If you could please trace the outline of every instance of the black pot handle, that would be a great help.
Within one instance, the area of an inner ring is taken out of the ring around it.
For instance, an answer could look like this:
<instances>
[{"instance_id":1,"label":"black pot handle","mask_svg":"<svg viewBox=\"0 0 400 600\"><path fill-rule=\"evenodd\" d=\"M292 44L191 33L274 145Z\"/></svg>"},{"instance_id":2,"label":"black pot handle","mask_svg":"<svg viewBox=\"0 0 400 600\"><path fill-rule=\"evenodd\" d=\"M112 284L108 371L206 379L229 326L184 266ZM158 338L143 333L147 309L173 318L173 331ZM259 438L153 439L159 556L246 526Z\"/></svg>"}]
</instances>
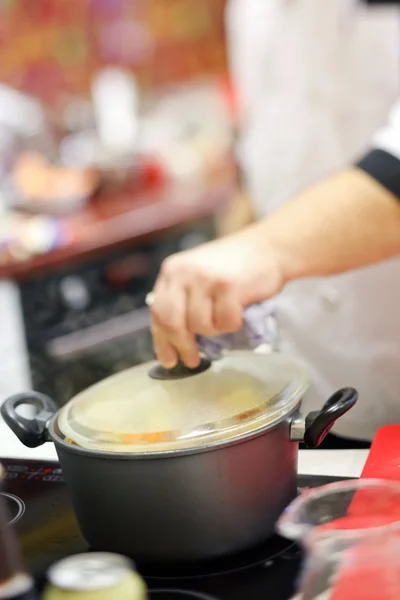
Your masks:
<instances>
[{"instance_id":1,"label":"black pot handle","mask_svg":"<svg viewBox=\"0 0 400 600\"><path fill-rule=\"evenodd\" d=\"M356 390L352 388L345 388L338 391L331 396L324 405L321 411L315 411L308 414L305 420L304 444L309 448L316 448L320 445L327 435L337 419L349 411L356 403L358 398L358 394Z\"/></svg>"},{"instance_id":2,"label":"black pot handle","mask_svg":"<svg viewBox=\"0 0 400 600\"><path fill-rule=\"evenodd\" d=\"M6 423L24 445L30 448L34 448L42 445L46 442L50 440L48 433L48 422L57 411L58 407L48 396L35 392L28 392L15 395L5 400L0 409L1 415ZM35 410L35 414L30 418L21 415L16 409L23 405L31 407Z\"/></svg>"}]
</instances>

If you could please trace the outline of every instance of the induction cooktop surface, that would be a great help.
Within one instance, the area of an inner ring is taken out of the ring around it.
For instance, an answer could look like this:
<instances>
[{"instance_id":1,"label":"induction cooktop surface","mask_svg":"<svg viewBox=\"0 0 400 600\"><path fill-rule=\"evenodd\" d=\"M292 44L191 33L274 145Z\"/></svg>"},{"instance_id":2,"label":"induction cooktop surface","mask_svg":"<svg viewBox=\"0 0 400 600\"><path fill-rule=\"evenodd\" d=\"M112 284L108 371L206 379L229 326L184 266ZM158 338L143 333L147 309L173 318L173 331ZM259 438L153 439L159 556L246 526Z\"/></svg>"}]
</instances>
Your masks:
<instances>
[{"instance_id":1,"label":"induction cooktop surface","mask_svg":"<svg viewBox=\"0 0 400 600\"><path fill-rule=\"evenodd\" d=\"M301 564L302 554L299 548L290 541L275 535L259 545L239 554L207 562L180 565L149 565L136 563L138 570L146 580L149 590L149 600L281 600L287 600L292 596ZM5 479L1 493L7 504L11 521L16 530L27 566L36 579L39 588L43 585L47 568L56 561L68 555L90 551L89 547L80 534L59 464L52 462L6 459L0 459L5 471ZM313 487L339 480L337 478L314 476L299 476L299 488Z\"/></svg>"}]
</instances>

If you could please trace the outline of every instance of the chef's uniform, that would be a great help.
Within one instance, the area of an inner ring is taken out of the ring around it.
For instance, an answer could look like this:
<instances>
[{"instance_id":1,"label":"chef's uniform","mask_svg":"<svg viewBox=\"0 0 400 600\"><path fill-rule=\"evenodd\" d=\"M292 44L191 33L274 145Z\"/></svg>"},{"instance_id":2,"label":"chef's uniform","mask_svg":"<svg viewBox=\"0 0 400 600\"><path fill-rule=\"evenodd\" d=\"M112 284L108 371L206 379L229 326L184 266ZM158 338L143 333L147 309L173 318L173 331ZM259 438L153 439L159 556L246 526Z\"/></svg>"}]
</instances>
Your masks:
<instances>
[{"instance_id":1,"label":"chef's uniform","mask_svg":"<svg viewBox=\"0 0 400 600\"><path fill-rule=\"evenodd\" d=\"M382 181L383 165L400 159L400 133L396 131L400 110L393 112L391 126L381 130L400 91L400 6L371 7L357 0L231 0L227 11L227 24L232 71L239 95L242 133L238 150L248 189L259 217L274 211L299 191L338 170L355 162L366 153L372 138L375 147L359 165ZM310 368L312 386L304 401L304 411L318 408L331 393L340 387L349 385L358 389L360 396L359 404L336 424L333 432L349 438L370 440L380 425L400 421L400 258L334 277L303 280L291 283L274 301L277 326L276 346L279 350L300 357ZM390 186L395 178L386 171L385 185Z\"/></svg>"}]
</instances>

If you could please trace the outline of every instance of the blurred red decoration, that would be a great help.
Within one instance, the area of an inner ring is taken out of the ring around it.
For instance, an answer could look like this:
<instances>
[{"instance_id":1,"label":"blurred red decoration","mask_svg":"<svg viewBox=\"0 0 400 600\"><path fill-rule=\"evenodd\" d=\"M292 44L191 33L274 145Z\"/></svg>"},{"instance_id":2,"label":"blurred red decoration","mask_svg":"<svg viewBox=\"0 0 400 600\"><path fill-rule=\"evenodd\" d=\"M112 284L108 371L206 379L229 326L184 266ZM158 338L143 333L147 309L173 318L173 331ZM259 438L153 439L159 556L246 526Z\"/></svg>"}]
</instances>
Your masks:
<instances>
[{"instance_id":1,"label":"blurred red decoration","mask_svg":"<svg viewBox=\"0 0 400 600\"><path fill-rule=\"evenodd\" d=\"M120 64L134 71L142 88L150 92L161 85L186 81L205 75L218 76L226 74L224 27L225 0L0 0L0 41L1 47L0 80L37 96L54 107L67 97L88 96L93 73L106 64Z\"/></svg>"}]
</instances>

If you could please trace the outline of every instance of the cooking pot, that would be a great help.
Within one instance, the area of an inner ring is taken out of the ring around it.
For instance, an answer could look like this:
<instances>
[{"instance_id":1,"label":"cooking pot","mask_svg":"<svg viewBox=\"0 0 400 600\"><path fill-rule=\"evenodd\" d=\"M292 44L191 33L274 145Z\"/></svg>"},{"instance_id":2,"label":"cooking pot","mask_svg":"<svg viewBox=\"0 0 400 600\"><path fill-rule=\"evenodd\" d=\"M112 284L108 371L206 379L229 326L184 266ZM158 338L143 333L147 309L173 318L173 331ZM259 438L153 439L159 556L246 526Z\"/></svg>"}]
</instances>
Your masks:
<instances>
[{"instance_id":1,"label":"cooking pot","mask_svg":"<svg viewBox=\"0 0 400 600\"><path fill-rule=\"evenodd\" d=\"M275 523L281 512L296 495L298 442L304 440L309 447L317 447L337 419L351 408L357 400L357 392L350 387L336 392L325 404L320 412L310 413L305 419L300 416L301 399L308 386L307 373L302 365L278 352L266 355L249 352L235 352L213 362L210 368L193 376L178 380L153 380L148 374L156 363L146 363L115 375L82 392L58 411L52 400L40 393L28 392L7 399L0 409L4 420L27 447L36 447L50 440L54 442L82 533L92 548L122 553L143 561L163 562L208 559L240 551L265 539L273 532Z\"/></svg>"}]
</instances>

